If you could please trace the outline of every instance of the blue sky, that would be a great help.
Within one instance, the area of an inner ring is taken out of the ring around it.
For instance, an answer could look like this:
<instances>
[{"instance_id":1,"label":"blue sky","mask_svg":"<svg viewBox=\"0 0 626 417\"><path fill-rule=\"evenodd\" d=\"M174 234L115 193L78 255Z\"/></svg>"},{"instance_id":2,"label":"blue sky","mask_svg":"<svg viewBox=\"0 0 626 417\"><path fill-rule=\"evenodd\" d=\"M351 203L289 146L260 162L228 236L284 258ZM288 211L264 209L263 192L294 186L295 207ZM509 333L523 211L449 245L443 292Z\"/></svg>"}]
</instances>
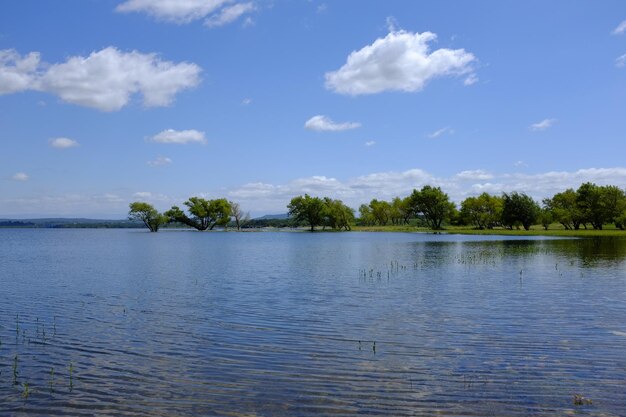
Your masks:
<instances>
[{"instance_id":1,"label":"blue sky","mask_svg":"<svg viewBox=\"0 0 626 417\"><path fill-rule=\"evenodd\" d=\"M289 199L302 193L339 198L353 207L374 198L391 199L427 184L439 185L456 201L481 192L524 191L538 199L586 181L626 187L623 133L626 129L626 4L622 1L429 1L413 1L115 0L67 0L52 2L23 0L2 2L0 19L0 217L73 216L124 218L130 201L149 201L162 211L195 195L211 198L226 197L254 215L284 212Z\"/></svg>"}]
</instances>

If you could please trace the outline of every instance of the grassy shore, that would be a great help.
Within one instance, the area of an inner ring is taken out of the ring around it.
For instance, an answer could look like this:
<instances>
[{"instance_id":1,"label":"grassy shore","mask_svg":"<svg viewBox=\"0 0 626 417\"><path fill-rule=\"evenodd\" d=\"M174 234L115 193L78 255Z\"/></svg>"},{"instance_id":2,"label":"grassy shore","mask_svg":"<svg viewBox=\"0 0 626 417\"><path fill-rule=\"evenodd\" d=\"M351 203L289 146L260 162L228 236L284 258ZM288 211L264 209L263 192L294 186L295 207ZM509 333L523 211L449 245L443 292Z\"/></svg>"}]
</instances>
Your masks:
<instances>
[{"instance_id":1,"label":"grassy shore","mask_svg":"<svg viewBox=\"0 0 626 417\"><path fill-rule=\"evenodd\" d=\"M528 231L521 229L519 230L515 229L511 230L507 229L499 228L479 230L466 226L448 226L439 232L453 234L486 235L525 236L544 236L567 237L626 237L626 231L617 229L610 225L602 230L585 229L575 230L566 230L559 224L553 224L546 230L541 226L534 226ZM427 228L408 225L388 225L386 226L353 226L352 231L369 232L415 232L432 233L433 231Z\"/></svg>"}]
</instances>

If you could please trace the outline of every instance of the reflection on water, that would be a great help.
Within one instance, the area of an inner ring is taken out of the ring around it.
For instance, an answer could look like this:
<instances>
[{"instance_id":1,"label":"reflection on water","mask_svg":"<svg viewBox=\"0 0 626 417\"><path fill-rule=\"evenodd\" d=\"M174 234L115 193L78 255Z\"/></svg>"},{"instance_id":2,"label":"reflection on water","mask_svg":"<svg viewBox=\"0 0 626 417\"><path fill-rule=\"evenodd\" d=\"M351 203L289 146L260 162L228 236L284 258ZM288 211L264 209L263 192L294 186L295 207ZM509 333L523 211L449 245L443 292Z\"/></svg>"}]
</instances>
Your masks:
<instances>
[{"instance_id":1,"label":"reflection on water","mask_svg":"<svg viewBox=\"0 0 626 417\"><path fill-rule=\"evenodd\" d=\"M620 239L529 240L413 234L357 233L220 233L166 232L155 234L123 230L0 230L0 415L231 415L235 416L296 415L418 415L471 416L626 415L626 273L626 240ZM575 393L592 400L592 404L574 405Z\"/></svg>"}]
</instances>

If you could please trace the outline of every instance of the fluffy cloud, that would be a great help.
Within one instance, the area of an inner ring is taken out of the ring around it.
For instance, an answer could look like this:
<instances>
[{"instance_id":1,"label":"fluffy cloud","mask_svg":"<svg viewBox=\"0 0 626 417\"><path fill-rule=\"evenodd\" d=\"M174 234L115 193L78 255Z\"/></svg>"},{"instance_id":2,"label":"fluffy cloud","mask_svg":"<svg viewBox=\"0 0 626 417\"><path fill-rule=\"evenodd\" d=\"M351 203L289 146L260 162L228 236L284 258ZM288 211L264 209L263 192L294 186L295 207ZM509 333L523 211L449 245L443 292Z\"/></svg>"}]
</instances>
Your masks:
<instances>
[{"instance_id":1,"label":"fluffy cloud","mask_svg":"<svg viewBox=\"0 0 626 417\"><path fill-rule=\"evenodd\" d=\"M149 140L153 142L169 144L176 144L199 143L203 144L207 143L204 132L199 131L191 129L192 130L186 130L178 131L171 129L167 129L153 136Z\"/></svg>"},{"instance_id":2,"label":"fluffy cloud","mask_svg":"<svg viewBox=\"0 0 626 417\"><path fill-rule=\"evenodd\" d=\"M66 102L107 111L119 110L127 104L133 95L140 93L143 97L143 104L148 107L170 105L178 91L194 87L199 83L200 67L195 64L183 62L178 64L162 60L154 53L144 54L136 51L123 52L113 47L109 47L93 52L88 57L79 56L69 57L66 62L50 65L41 65L38 53L31 53L23 57L11 50L0 51L0 94L14 93L25 90L35 90L55 94Z\"/></svg>"},{"instance_id":3,"label":"fluffy cloud","mask_svg":"<svg viewBox=\"0 0 626 417\"><path fill-rule=\"evenodd\" d=\"M159 156L153 160L147 162L147 164L153 167L157 167L171 164L172 162L171 158L167 157Z\"/></svg>"},{"instance_id":4,"label":"fluffy cloud","mask_svg":"<svg viewBox=\"0 0 626 417\"><path fill-rule=\"evenodd\" d=\"M216 27L225 25L234 21L244 14L255 10L255 7L253 3L240 3L227 7L223 8L220 12L213 15L206 19L204 23L206 27Z\"/></svg>"},{"instance_id":5,"label":"fluffy cloud","mask_svg":"<svg viewBox=\"0 0 626 417\"><path fill-rule=\"evenodd\" d=\"M49 145L52 147L60 149L63 149L80 146L78 142L72 139L64 137L60 137L58 138L54 138L49 140Z\"/></svg>"},{"instance_id":6,"label":"fluffy cloud","mask_svg":"<svg viewBox=\"0 0 626 417\"><path fill-rule=\"evenodd\" d=\"M307 129L317 131L342 131L346 130L355 129L361 126L360 123L352 122L337 123L332 120L326 116L322 115L317 115L312 117L306 121L304 127Z\"/></svg>"},{"instance_id":7,"label":"fluffy cloud","mask_svg":"<svg viewBox=\"0 0 626 417\"><path fill-rule=\"evenodd\" d=\"M437 138L442 136L446 134L453 134L454 132L455 131L451 128L449 127L445 127L440 129L439 129L429 134L428 135L429 138Z\"/></svg>"},{"instance_id":8,"label":"fluffy cloud","mask_svg":"<svg viewBox=\"0 0 626 417\"><path fill-rule=\"evenodd\" d=\"M17 172L19 173L15 173L11 178L12 180L17 181L23 182L29 180L29 176L26 173L22 172Z\"/></svg>"},{"instance_id":9,"label":"fluffy cloud","mask_svg":"<svg viewBox=\"0 0 626 417\"><path fill-rule=\"evenodd\" d=\"M626 32L626 20L624 20L614 29L612 33L615 35L620 35Z\"/></svg>"},{"instance_id":10,"label":"fluffy cloud","mask_svg":"<svg viewBox=\"0 0 626 417\"><path fill-rule=\"evenodd\" d=\"M234 21L244 14L256 10L252 2L231 4L234 0L127 0L116 6L116 11L125 13L132 12L140 12L145 13L159 20L180 24L189 23L193 21L206 18L205 23L208 27L221 26Z\"/></svg>"},{"instance_id":11,"label":"fluffy cloud","mask_svg":"<svg viewBox=\"0 0 626 417\"><path fill-rule=\"evenodd\" d=\"M36 73L40 63L40 58L39 53L33 52L23 57L13 50L0 50L0 94L5 94L14 93L32 88L33 83L36 77Z\"/></svg>"},{"instance_id":12,"label":"fluffy cloud","mask_svg":"<svg viewBox=\"0 0 626 417\"><path fill-rule=\"evenodd\" d=\"M351 95L372 94L387 91L396 91L413 92L422 90L428 81L441 76L471 74L473 70L472 65L476 60L474 55L462 49L453 49L442 48L431 52L428 44L436 39L436 35L430 32L418 33L392 30L386 37L377 39L374 43L352 53L348 56L347 61L339 70L326 73L326 87L338 93Z\"/></svg>"},{"instance_id":13,"label":"fluffy cloud","mask_svg":"<svg viewBox=\"0 0 626 417\"><path fill-rule=\"evenodd\" d=\"M484 192L495 194L516 191L527 193L538 201L568 188L577 188L581 183L589 181L599 184L608 184L626 187L626 168L592 168L573 171L549 172L533 174L511 173L493 174L483 170L474 170L462 171L449 177L438 177L420 169L374 173L344 180L323 176L316 176L301 178L282 184L273 184L257 182L246 184L228 192L228 198L237 201L244 207L254 207L255 213L284 212L286 204L295 196L307 193L311 195L326 196L342 199L345 203L354 208L375 198L388 200L396 196L405 196L410 194L413 189L418 189L425 185L440 186L455 202L459 203L468 196L474 196Z\"/></svg>"}]
</instances>

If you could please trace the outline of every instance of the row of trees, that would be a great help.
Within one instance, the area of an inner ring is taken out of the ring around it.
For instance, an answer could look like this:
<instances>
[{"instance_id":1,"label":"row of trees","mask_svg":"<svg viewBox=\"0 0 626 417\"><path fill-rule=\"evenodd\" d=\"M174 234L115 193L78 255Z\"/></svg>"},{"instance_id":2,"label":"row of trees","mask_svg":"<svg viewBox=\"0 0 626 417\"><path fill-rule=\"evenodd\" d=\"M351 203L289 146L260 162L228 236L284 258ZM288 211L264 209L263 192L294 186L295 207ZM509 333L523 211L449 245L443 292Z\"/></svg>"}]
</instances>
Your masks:
<instances>
[{"instance_id":1,"label":"row of trees","mask_svg":"<svg viewBox=\"0 0 626 417\"><path fill-rule=\"evenodd\" d=\"M186 207L187 213L177 206L175 206L163 213L159 213L153 206L145 202L134 202L129 205L129 219L143 222L146 227L152 232L157 232L162 225L177 222L196 229L200 231L211 230L216 226L226 226L233 220L238 230L249 220L249 214L243 212L239 204L225 199L217 199L209 200L198 197L192 197L183 203Z\"/></svg>"},{"instance_id":2,"label":"row of trees","mask_svg":"<svg viewBox=\"0 0 626 417\"><path fill-rule=\"evenodd\" d=\"M312 232L316 226L330 227L336 230L351 230L351 226L355 221L354 210L346 205L340 200L336 200L326 197L322 198L310 196L307 194L293 198L288 205L289 215L297 224L302 223L308 224Z\"/></svg>"},{"instance_id":3,"label":"row of trees","mask_svg":"<svg viewBox=\"0 0 626 417\"><path fill-rule=\"evenodd\" d=\"M456 206L440 188L427 185L403 198L397 197L388 202L374 199L368 204L362 204L359 208L358 224L366 225L409 224L416 221L436 230L442 229L444 224L469 225L479 229L491 229L497 227L530 229L533 224L541 224L547 229L551 223L558 222L566 229L578 230L589 225L595 229L602 229L605 224L612 223L620 229L626 228L626 194L624 190L612 185L601 186L591 183L584 183L576 190L568 189L542 201L542 206L526 194L516 192L493 195L486 193L462 200L459 211ZM226 226L233 221L238 230L249 220L249 216L243 213L238 204L224 199L207 200L199 197L190 197L184 204L186 211L176 206L161 214L148 203L136 202L130 204L129 218L143 222L151 231L156 232L160 226L172 222L177 222L201 230L211 230L217 226ZM328 227L337 230L351 230L351 226L357 222L354 210L341 201L327 197L313 197L306 194L292 199L287 207L293 225L307 224L312 231L317 227Z\"/></svg>"}]
</instances>

